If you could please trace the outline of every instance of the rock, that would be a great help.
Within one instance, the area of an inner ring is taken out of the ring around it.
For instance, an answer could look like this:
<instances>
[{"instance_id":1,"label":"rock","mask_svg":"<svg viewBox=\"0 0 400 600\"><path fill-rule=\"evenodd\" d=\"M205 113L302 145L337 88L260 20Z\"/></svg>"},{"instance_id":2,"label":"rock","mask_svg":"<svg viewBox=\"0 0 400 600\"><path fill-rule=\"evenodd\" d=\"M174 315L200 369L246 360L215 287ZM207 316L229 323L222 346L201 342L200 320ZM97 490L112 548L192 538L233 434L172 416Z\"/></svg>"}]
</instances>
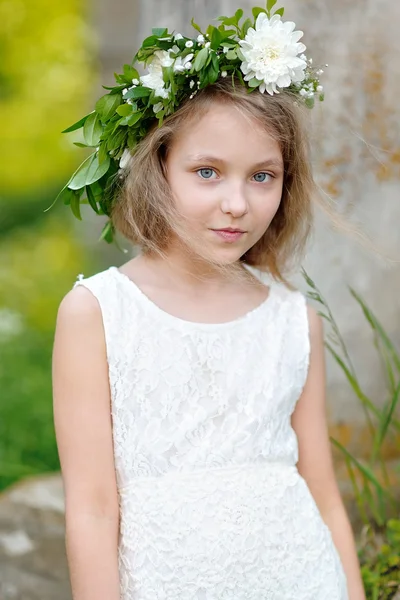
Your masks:
<instances>
[{"instance_id":1,"label":"rock","mask_svg":"<svg viewBox=\"0 0 400 600\"><path fill-rule=\"evenodd\" d=\"M0 496L0 600L71 600L71 596L65 549L64 501L62 481L59 474L27 478L10 488Z\"/></svg>"}]
</instances>

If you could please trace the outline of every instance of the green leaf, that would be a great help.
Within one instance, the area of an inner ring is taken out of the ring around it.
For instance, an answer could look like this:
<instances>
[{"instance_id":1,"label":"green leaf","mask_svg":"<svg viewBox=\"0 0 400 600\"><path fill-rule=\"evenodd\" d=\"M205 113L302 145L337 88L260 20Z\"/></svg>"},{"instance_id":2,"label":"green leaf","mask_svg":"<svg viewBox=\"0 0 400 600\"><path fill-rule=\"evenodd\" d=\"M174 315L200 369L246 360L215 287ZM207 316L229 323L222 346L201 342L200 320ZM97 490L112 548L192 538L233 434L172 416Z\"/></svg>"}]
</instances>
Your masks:
<instances>
[{"instance_id":1,"label":"green leaf","mask_svg":"<svg viewBox=\"0 0 400 600\"><path fill-rule=\"evenodd\" d=\"M107 139L107 147L108 151L117 150L125 141L126 135L126 131L122 129L119 129ZM126 116L124 119L128 119Z\"/></svg>"},{"instance_id":2,"label":"green leaf","mask_svg":"<svg viewBox=\"0 0 400 600\"><path fill-rule=\"evenodd\" d=\"M260 13L266 13L266 10L264 8L258 7L253 7L252 9L252 13L254 17L254 19L258 19L257 18Z\"/></svg>"},{"instance_id":3,"label":"green leaf","mask_svg":"<svg viewBox=\"0 0 400 600\"><path fill-rule=\"evenodd\" d=\"M251 19L247 18L244 22L242 28L242 37L244 38L251 27L253 27L253 21L252 23Z\"/></svg>"},{"instance_id":4,"label":"green leaf","mask_svg":"<svg viewBox=\"0 0 400 600\"><path fill-rule=\"evenodd\" d=\"M168 33L168 29L166 28L154 28L153 27L152 32L153 35L158 37L159 38L165 37Z\"/></svg>"},{"instance_id":5,"label":"green leaf","mask_svg":"<svg viewBox=\"0 0 400 600\"><path fill-rule=\"evenodd\" d=\"M277 14L281 16L282 18L284 14L284 9L283 7L281 8L276 10L274 14Z\"/></svg>"},{"instance_id":6,"label":"green leaf","mask_svg":"<svg viewBox=\"0 0 400 600\"><path fill-rule=\"evenodd\" d=\"M212 84L218 79L219 73L219 69L215 69L213 65L211 64L207 70L209 83Z\"/></svg>"},{"instance_id":7,"label":"green leaf","mask_svg":"<svg viewBox=\"0 0 400 600\"><path fill-rule=\"evenodd\" d=\"M162 67L163 79L163 80L165 83L169 83L173 77L173 67L171 66L169 67Z\"/></svg>"},{"instance_id":8,"label":"green leaf","mask_svg":"<svg viewBox=\"0 0 400 600\"><path fill-rule=\"evenodd\" d=\"M150 96L152 89L144 86L137 86L128 92L125 96L125 98L130 98L134 99L139 98L144 98Z\"/></svg>"},{"instance_id":9,"label":"green leaf","mask_svg":"<svg viewBox=\"0 0 400 600\"><path fill-rule=\"evenodd\" d=\"M89 116L94 113L89 113L89 114L85 116L75 123L66 129L61 132L62 133L66 133L74 131L81 128L85 123Z\"/></svg>"},{"instance_id":10,"label":"green leaf","mask_svg":"<svg viewBox=\"0 0 400 600\"><path fill-rule=\"evenodd\" d=\"M195 70L195 71L199 72L204 66L208 58L209 52L208 48L202 48L196 57L193 65Z\"/></svg>"},{"instance_id":11,"label":"green leaf","mask_svg":"<svg viewBox=\"0 0 400 600\"><path fill-rule=\"evenodd\" d=\"M226 54L226 58L229 60L235 60L239 57L237 57L237 53L235 49L231 50L229 50Z\"/></svg>"},{"instance_id":12,"label":"green leaf","mask_svg":"<svg viewBox=\"0 0 400 600\"><path fill-rule=\"evenodd\" d=\"M97 153L93 153L93 154L86 158L83 162L78 168L73 175L67 184L68 187L72 190L78 190L82 188L86 185L86 180L89 167Z\"/></svg>"},{"instance_id":13,"label":"green leaf","mask_svg":"<svg viewBox=\"0 0 400 600\"><path fill-rule=\"evenodd\" d=\"M99 214L99 212L95 196L93 190L91 186L86 186L85 189L87 198L90 205L94 211L98 214Z\"/></svg>"},{"instance_id":14,"label":"green leaf","mask_svg":"<svg viewBox=\"0 0 400 600\"><path fill-rule=\"evenodd\" d=\"M78 147L85 148L89 147L88 145L80 142L74 142L72 143Z\"/></svg>"},{"instance_id":15,"label":"green leaf","mask_svg":"<svg viewBox=\"0 0 400 600\"><path fill-rule=\"evenodd\" d=\"M103 96L96 102L95 109L98 114L103 122L108 121L122 101L121 97L119 93L115 94L110 93Z\"/></svg>"},{"instance_id":16,"label":"green leaf","mask_svg":"<svg viewBox=\"0 0 400 600\"><path fill-rule=\"evenodd\" d=\"M124 64L123 69L124 77L130 82L134 79L139 79L139 74L137 70L135 68L128 64Z\"/></svg>"},{"instance_id":17,"label":"green leaf","mask_svg":"<svg viewBox=\"0 0 400 600\"><path fill-rule=\"evenodd\" d=\"M305 104L307 108L313 108L315 103L315 99L314 97L310 97L305 99Z\"/></svg>"},{"instance_id":18,"label":"green leaf","mask_svg":"<svg viewBox=\"0 0 400 600\"><path fill-rule=\"evenodd\" d=\"M132 105L131 105L127 103L120 105L115 111L121 116L125 117L131 115L133 111Z\"/></svg>"},{"instance_id":19,"label":"green leaf","mask_svg":"<svg viewBox=\"0 0 400 600\"><path fill-rule=\"evenodd\" d=\"M98 113L94 112L88 118L85 122L83 129L83 134L85 142L89 146L95 147L99 144L101 135L103 130Z\"/></svg>"},{"instance_id":20,"label":"green leaf","mask_svg":"<svg viewBox=\"0 0 400 600\"><path fill-rule=\"evenodd\" d=\"M112 243L114 235L113 226L111 221L109 220L104 226L100 235L99 240L104 240L108 243Z\"/></svg>"},{"instance_id":21,"label":"green leaf","mask_svg":"<svg viewBox=\"0 0 400 600\"><path fill-rule=\"evenodd\" d=\"M153 35L146 38L145 39L142 44L143 49L144 48L148 48L152 46L154 46L157 41L157 36Z\"/></svg>"},{"instance_id":22,"label":"green leaf","mask_svg":"<svg viewBox=\"0 0 400 600\"><path fill-rule=\"evenodd\" d=\"M246 60L242 52L240 47L238 47L236 51L238 57L243 63Z\"/></svg>"},{"instance_id":23,"label":"green leaf","mask_svg":"<svg viewBox=\"0 0 400 600\"><path fill-rule=\"evenodd\" d=\"M191 23L192 27L200 33L202 34L202 31L200 27L197 23L196 24L193 17L191 20Z\"/></svg>"},{"instance_id":24,"label":"green leaf","mask_svg":"<svg viewBox=\"0 0 400 600\"><path fill-rule=\"evenodd\" d=\"M211 47L213 50L217 50L223 38L223 36L220 31L216 28L214 27L212 31L211 38Z\"/></svg>"},{"instance_id":25,"label":"green leaf","mask_svg":"<svg viewBox=\"0 0 400 600\"><path fill-rule=\"evenodd\" d=\"M138 122L142 117L143 116L141 112L137 112L128 117L127 124L128 126L132 126Z\"/></svg>"},{"instance_id":26,"label":"green leaf","mask_svg":"<svg viewBox=\"0 0 400 600\"><path fill-rule=\"evenodd\" d=\"M237 27L237 21L235 15L234 17L227 18L229 17L219 17L217 20L221 21L225 26L233 26Z\"/></svg>"},{"instance_id":27,"label":"green leaf","mask_svg":"<svg viewBox=\"0 0 400 600\"><path fill-rule=\"evenodd\" d=\"M89 185L99 180L108 170L110 163L110 158L109 156L100 164L98 160L97 153L93 160L89 165L87 172L86 179L86 185Z\"/></svg>"},{"instance_id":28,"label":"green leaf","mask_svg":"<svg viewBox=\"0 0 400 600\"><path fill-rule=\"evenodd\" d=\"M273 7L274 7L277 2L277 0L267 0L267 5L266 3L267 11L270 12Z\"/></svg>"},{"instance_id":29,"label":"green leaf","mask_svg":"<svg viewBox=\"0 0 400 600\"><path fill-rule=\"evenodd\" d=\"M248 81L248 85L250 88L254 88L259 87L259 85L262 83L256 78L252 78L252 79Z\"/></svg>"},{"instance_id":30,"label":"green leaf","mask_svg":"<svg viewBox=\"0 0 400 600\"><path fill-rule=\"evenodd\" d=\"M74 192L66 186L60 193L58 197L64 204L65 205L70 205L72 197Z\"/></svg>"},{"instance_id":31,"label":"green leaf","mask_svg":"<svg viewBox=\"0 0 400 600\"><path fill-rule=\"evenodd\" d=\"M243 13L243 9L238 9L235 13L235 18L236 24L238 24L240 20L243 16L244 12Z\"/></svg>"},{"instance_id":32,"label":"green leaf","mask_svg":"<svg viewBox=\"0 0 400 600\"><path fill-rule=\"evenodd\" d=\"M71 209L74 215L77 219L82 220L82 218L80 210L80 194L77 190L72 193L71 201L70 203Z\"/></svg>"}]
</instances>

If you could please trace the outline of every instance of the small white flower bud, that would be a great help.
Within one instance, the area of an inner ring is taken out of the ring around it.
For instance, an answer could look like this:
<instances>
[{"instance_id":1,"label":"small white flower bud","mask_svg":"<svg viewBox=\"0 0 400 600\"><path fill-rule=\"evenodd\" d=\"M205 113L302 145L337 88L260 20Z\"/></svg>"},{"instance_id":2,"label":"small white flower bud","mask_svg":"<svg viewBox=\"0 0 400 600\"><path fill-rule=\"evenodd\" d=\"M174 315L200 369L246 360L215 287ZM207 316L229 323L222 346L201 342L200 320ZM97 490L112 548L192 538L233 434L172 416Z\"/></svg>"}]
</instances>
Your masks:
<instances>
[{"instance_id":1,"label":"small white flower bud","mask_svg":"<svg viewBox=\"0 0 400 600\"><path fill-rule=\"evenodd\" d=\"M223 77L223 78L227 77L227 71L222 71L221 73L221 77Z\"/></svg>"},{"instance_id":2,"label":"small white flower bud","mask_svg":"<svg viewBox=\"0 0 400 600\"><path fill-rule=\"evenodd\" d=\"M197 37L197 42L200 43L200 44L205 42L205 38L203 34L199 34Z\"/></svg>"},{"instance_id":3,"label":"small white flower bud","mask_svg":"<svg viewBox=\"0 0 400 600\"><path fill-rule=\"evenodd\" d=\"M186 47L188 48L192 48L194 44L192 40L188 40L185 44Z\"/></svg>"},{"instance_id":4,"label":"small white flower bud","mask_svg":"<svg viewBox=\"0 0 400 600\"><path fill-rule=\"evenodd\" d=\"M194 79L193 81L192 79L189 84L191 90L194 86L195 84L195 83Z\"/></svg>"},{"instance_id":5,"label":"small white flower bud","mask_svg":"<svg viewBox=\"0 0 400 600\"><path fill-rule=\"evenodd\" d=\"M299 93L302 97L306 96L308 92L303 88L301 89L300 89Z\"/></svg>"},{"instance_id":6,"label":"small white flower bud","mask_svg":"<svg viewBox=\"0 0 400 600\"><path fill-rule=\"evenodd\" d=\"M225 46L223 47L223 51L226 55L229 51L229 48Z\"/></svg>"},{"instance_id":7,"label":"small white flower bud","mask_svg":"<svg viewBox=\"0 0 400 600\"><path fill-rule=\"evenodd\" d=\"M330 66L326 63L325 66L326 67Z\"/></svg>"},{"instance_id":8,"label":"small white flower bud","mask_svg":"<svg viewBox=\"0 0 400 600\"><path fill-rule=\"evenodd\" d=\"M188 71L189 70L192 68L192 64L191 62L187 62L185 65L185 67Z\"/></svg>"},{"instance_id":9,"label":"small white flower bud","mask_svg":"<svg viewBox=\"0 0 400 600\"><path fill-rule=\"evenodd\" d=\"M205 47L208 48L211 46L211 42L209 41L205 43Z\"/></svg>"},{"instance_id":10,"label":"small white flower bud","mask_svg":"<svg viewBox=\"0 0 400 600\"><path fill-rule=\"evenodd\" d=\"M126 89L123 89L122 94L126 94L128 92L128 88L124 88Z\"/></svg>"},{"instance_id":11,"label":"small white flower bud","mask_svg":"<svg viewBox=\"0 0 400 600\"><path fill-rule=\"evenodd\" d=\"M313 60L311 57L308 61L310 65L313 64Z\"/></svg>"},{"instance_id":12,"label":"small white flower bud","mask_svg":"<svg viewBox=\"0 0 400 600\"><path fill-rule=\"evenodd\" d=\"M135 79L132 80L133 85L136 86L140 84L139 80L135 78Z\"/></svg>"},{"instance_id":13,"label":"small white flower bud","mask_svg":"<svg viewBox=\"0 0 400 600\"><path fill-rule=\"evenodd\" d=\"M183 39L183 38L182 34L178 33L176 35L175 33L174 39L175 41Z\"/></svg>"},{"instance_id":14,"label":"small white flower bud","mask_svg":"<svg viewBox=\"0 0 400 600\"><path fill-rule=\"evenodd\" d=\"M319 85L318 87L317 85L316 91L320 93L322 93L324 89L323 86Z\"/></svg>"}]
</instances>

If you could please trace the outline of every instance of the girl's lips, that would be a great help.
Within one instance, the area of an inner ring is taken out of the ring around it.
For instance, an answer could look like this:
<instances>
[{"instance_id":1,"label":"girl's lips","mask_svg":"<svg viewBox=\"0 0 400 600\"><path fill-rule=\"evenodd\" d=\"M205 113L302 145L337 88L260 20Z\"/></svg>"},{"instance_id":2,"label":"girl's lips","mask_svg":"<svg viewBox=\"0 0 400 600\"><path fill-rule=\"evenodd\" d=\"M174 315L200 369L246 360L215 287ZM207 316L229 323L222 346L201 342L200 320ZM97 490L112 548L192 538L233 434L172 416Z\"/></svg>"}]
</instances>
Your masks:
<instances>
[{"instance_id":1,"label":"girl's lips","mask_svg":"<svg viewBox=\"0 0 400 600\"><path fill-rule=\"evenodd\" d=\"M237 240L243 236L245 232L241 231L234 231L223 229L225 230L212 230L213 232L226 241L231 242L233 242Z\"/></svg>"}]
</instances>

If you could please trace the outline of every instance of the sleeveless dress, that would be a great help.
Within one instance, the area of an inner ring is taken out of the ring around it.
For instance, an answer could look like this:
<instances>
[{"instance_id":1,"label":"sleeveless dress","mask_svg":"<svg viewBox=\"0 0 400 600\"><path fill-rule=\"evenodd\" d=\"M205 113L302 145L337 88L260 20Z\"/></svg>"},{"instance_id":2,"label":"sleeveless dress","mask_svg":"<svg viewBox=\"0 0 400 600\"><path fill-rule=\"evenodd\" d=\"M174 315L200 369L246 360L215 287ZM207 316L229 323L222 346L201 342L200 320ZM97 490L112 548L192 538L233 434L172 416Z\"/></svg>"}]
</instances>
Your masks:
<instances>
[{"instance_id":1,"label":"sleeveless dress","mask_svg":"<svg viewBox=\"0 0 400 600\"><path fill-rule=\"evenodd\" d=\"M298 444L289 420L307 378L310 346L305 295L273 281L267 300L237 320L215 324L190 322L168 314L149 299L134 282L114 266L85 279L81 274L74 286L85 285L98 300L102 313L109 370L115 465L120 505L119 560L121 600L348 600L345 574L335 545L307 485L297 470Z\"/></svg>"}]
</instances>

